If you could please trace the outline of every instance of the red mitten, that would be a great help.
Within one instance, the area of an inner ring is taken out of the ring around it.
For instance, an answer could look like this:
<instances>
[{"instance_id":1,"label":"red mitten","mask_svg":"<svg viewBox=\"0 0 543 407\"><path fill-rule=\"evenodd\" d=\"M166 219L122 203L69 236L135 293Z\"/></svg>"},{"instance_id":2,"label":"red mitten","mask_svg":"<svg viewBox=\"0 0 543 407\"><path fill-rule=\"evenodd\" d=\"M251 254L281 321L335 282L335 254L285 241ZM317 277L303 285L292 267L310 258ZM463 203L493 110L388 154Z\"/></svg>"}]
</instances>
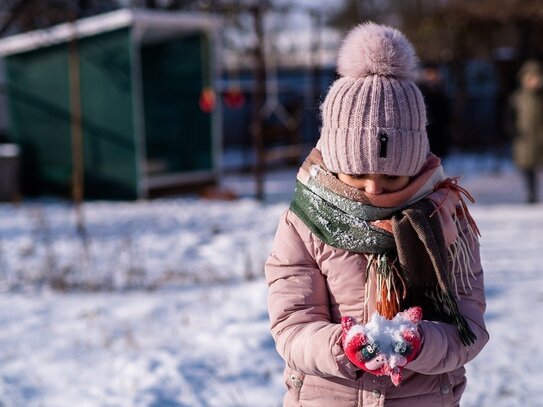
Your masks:
<instances>
[{"instance_id":1,"label":"red mitten","mask_svg":"<svg viewBox=\"0 0 543 407\"><path fill-rule=\"evenodd\" d=\"M375 312L368 323L364 325L359 324L351 317L342 317L341 322L343 330L342 341L344 350L347 356L352 363L362 369L378 376L389 375L394 385L398 386L402 379L402 369L412 360L416 357L421 347L421 338L418 325L422 317L422 308L414 307L397 314L392 320L388 320Z\"/></svg>"}]
</instances>

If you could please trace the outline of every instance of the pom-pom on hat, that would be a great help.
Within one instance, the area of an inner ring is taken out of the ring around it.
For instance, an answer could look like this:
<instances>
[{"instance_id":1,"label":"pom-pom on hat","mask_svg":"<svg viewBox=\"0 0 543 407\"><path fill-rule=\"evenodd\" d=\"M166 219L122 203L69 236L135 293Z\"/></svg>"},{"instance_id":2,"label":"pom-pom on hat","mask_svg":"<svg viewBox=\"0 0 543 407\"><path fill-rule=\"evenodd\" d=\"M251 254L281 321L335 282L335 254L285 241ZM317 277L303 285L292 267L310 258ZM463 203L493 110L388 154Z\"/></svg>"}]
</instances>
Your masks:
<instances>
[{"instance_id":1,"label":"pom-pom on hat","mask_svg":"<svg viewBox=\"0 0 543 407\"><path fill-rule=\"evenodd\" d=\"M429 153L429 146L426 130L426 111L422 95L412 79L417 60L413 47L401 32L391 27L369 23L357 26L348 33L340 48L337 62L340 78L333 83L321 107L322 121L321 137L317 145L328 169L336 173L357 174L375 173L412 176L419 172Z\"/></svg>"}]
</instances>

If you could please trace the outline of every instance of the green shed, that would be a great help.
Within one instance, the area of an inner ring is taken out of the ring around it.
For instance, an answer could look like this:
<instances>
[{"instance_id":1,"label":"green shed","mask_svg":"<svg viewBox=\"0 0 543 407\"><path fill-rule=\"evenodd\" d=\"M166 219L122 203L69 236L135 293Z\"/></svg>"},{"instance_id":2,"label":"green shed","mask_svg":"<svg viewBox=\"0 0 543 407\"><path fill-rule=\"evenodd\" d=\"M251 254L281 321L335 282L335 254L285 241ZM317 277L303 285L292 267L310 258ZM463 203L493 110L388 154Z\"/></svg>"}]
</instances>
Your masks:
<instances>
[{"instance_id":1,"label":"green shed","mask_svg":"<svg viewBox=\"0 0 543 407\"><path fill-rule=\"evenodd\" d=\"M9 135L21 148L23 193L31 195L55 194L70 195L75 168L81 168L84 197L95 199L133 199L150 197L155 191L170 190L196 183L216 182L220 172L221 140L220 105L216 104L214 96L219 69L216 55L217 45L218 20L207 15L122 9L117 11L88 18L42 30L17 35L0 40L0 55L4 60Z\"/></svg>"}]
</instances>

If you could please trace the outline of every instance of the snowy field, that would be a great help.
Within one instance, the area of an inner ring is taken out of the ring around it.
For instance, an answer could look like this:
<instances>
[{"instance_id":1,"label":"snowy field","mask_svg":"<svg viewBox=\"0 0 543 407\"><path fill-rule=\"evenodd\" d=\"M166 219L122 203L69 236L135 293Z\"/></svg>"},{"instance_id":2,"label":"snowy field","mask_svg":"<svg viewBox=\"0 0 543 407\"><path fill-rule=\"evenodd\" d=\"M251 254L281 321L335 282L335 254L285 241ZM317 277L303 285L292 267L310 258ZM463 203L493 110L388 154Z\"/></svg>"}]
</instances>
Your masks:
<instances>
[{"instance_id":1,"label":"snowy field","mask_svg":"<svg viewBox=\"0 0 543 407\"><path fill-rule=\"evenodd\" d=\"M0 407L77 407L280 406L283 392L281 362L268 331L265 284L261 272L281 213L286 208L294 185L295 170L284 170L267 175L267 202L261 205L252 199L252 179L240 176L225 176L224 186L235 191L242 199L230 202L204 201L191 196L132 203L91 202L85 205L86 238L76 233L74 210L60 201L25 202L16 206L0 203ZM447 174L464 174L463 183L479 202L471 208L482 232L481 249L487 289L487 321L492 340L475 361L468 365L468 388L463 400L463 407L542 407L543 355L541 351L543 302L543 204L525 206L522 181L508 162L482 157L446 161Z\"/></svg>"}]
</instances>

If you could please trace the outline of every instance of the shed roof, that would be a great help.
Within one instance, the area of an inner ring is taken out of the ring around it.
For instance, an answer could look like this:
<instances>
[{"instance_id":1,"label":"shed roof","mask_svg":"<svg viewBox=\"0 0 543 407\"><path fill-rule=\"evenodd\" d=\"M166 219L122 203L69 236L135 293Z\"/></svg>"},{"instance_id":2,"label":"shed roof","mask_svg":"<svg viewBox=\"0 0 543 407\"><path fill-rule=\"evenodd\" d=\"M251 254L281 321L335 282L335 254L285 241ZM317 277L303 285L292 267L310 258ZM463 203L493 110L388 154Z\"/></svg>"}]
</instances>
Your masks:
<instances>
[{"instance_id":1,"label":"shed roof","mask_svg":"<svg viewBox=\"0 0 543 407\"><path fill-rule=\"evenodd\" d=\"M73 23L64 23L49 28L32 31L7 37L0 40L0 57L34 50L43 47L66 42L74 38L80 38L87 37L129 26L134 26L144 31L153 27L178 31L199 29L212 30L217 28L219 24L219 19L202 13L172 12L156 11L126 8L78 20Z\"/></svg>"}]
</instances>

